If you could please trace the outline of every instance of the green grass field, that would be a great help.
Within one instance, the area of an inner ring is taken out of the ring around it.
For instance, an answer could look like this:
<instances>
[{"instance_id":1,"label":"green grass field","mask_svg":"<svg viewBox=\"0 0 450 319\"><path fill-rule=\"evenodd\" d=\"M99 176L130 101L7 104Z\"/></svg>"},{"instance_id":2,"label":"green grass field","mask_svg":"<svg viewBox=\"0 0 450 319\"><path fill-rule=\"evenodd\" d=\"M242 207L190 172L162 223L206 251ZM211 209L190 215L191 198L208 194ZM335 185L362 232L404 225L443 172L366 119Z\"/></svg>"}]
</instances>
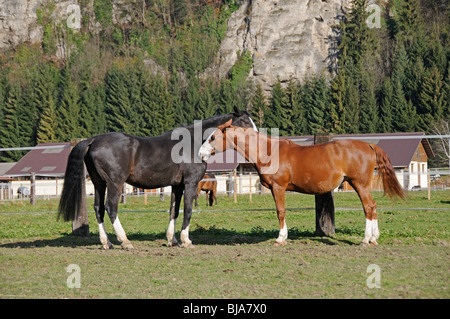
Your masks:
<instances>
[{"instance_id":1,"label":"green grass field","mask_svg":"<svg viewBox=\"0 0 450 319\"><path fill-rule=\"evenodd\" d=\"M288 246L272 247L279 231L272 195L254 195L251 204L247 195L239 196L236 205L231 198L220 196L214 210L229 209L233 211L206 211L204 194L199 200L200 207L191 218L190 237L195 245L194 249L170 248L166 246L165 234L168 224L168 212L142 212L167 210L170 203L167 196L165 202L160 202L158 197L151 197L147 206L143 205L143 197L127 197L127 204L120 204L120 220L135 249L129 252L121 249L109 220L105 224L109 237L116 249L107 251L102 250L98 237L98 230L94 214L89 212L91 237L87 238L71 236L71 224L56 220L57 200L39 200L36 206L29 205L27 201L0 202L0 298L449 298L449 233L450 191L435 191L428 202L426 192L410 192L407 200L394 202L374 191L373 196L377 203L381 236L376 247L364 247L360 245L364 232L365 219L356 193L335 193L336 233L332 238L314 236L315 225L314 196L287 193L286 204L288 208L304 208L287 212L286 219L289 231ZM68 288L67 281L70 275L66 270L70 264L79 265L80 288ZM371 274L367 270L372 263L379 267L380 288L368 288L367 281ZM176 226L178 240L182 221L181 213ZM92 197L87 206L92 209ZM271 209L268 211L252 211L257 209ZM41 213L11 213L32 211Z\"/></svg>"}]
</instances>

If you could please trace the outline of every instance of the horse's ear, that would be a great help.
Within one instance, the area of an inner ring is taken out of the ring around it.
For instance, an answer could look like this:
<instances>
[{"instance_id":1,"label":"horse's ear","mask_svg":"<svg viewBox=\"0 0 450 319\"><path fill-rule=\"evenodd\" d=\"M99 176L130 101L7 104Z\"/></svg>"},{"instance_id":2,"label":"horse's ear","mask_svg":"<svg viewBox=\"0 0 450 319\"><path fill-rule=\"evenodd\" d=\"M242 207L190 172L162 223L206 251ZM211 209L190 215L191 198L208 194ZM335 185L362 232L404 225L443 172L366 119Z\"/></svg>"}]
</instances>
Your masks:
<instances>
[{"instance_id":1,"label":"horse's ear","mask_svg":"<svg viewBox=\"0 0 450 319\"><path fill-rule=\"evenodd\" d=\"M236 117L240 117L241 116L245 114L235 106L234 107L234 114Z\"/></svg>"},{"instance_id":2,"label":"horse's ear","mask_svg":"<svg viewBox=\"0 0 450 319\"><path fill-rule=\"evenodd\" d=\"M219 126L218 127L219 130L223 132L226 128L230 127L232 122L232 119L230 119L230 120L223 124Z\"/></svg>"}]
</instances>

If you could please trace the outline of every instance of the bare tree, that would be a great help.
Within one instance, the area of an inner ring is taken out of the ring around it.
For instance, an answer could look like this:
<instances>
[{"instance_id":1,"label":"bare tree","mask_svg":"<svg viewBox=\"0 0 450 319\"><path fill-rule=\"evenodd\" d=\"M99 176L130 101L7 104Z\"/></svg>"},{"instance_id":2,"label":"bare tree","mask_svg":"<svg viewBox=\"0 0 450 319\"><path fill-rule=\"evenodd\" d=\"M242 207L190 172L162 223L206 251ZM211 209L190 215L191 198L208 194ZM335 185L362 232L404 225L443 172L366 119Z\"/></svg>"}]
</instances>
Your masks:
<instances>
[{"instance_id":1,"label":"bare tree","mask_svg":"<svg viewBox=\"0 0 450 319\"><path fill-rule=\"evenodd\" d=\"M450 168L450 131L449 120L441 119L440 121L434 122L431 126L431 133L441 136L438 143L435 144L435 149L437 157L447 161Z\"/></svg>"}]
</instances>

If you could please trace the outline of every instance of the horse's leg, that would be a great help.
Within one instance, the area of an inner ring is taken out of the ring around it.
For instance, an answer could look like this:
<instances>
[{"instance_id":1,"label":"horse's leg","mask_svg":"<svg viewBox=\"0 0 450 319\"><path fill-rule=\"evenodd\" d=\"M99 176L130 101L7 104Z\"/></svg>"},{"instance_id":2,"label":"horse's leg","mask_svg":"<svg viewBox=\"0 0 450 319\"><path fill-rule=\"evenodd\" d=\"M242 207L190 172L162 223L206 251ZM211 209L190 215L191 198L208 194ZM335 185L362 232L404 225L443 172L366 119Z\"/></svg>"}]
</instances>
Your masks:
<instances>
[{"instance_id":1,"label":"horse's leg","mask_svg":"<svg viewBox=\"0 0 450 319\"><path fill-rule=\"evenodd\" d=\"M364 238L362 242L363 245L378 245L376 240L379 238L379 233L377 217L376 208L376 204L370 194L369 187L364 186L364 187L354 183L351 184L358 194L362 203L366 219L365 232Z\"/></svg>"},{"instance_id":2,"label":"horse's leg","mask_svg":"<svg viewBox=\"0 0 450 319\"><path fill-rule=\"evenodd\" d=\"M199 196L201 192L201 188L199 186L198 188L194 198L195 202L195 207L199 206L198 205L197 201Z\"/></svg>"},{"instance_id":3,"label":"horse's leg","mask_svg":"<svg viewBox=\"0 0 450 319\"><path fill-rule=\"evenodd\" d=\"M123 228L118 217L118 207L121 191L123 188L121 183L119 186L120 187L108 185L108 193L106 201L106 210L113 225L117 238L121 242L121 246L125 249L134 249L130 241L129 241Z\"/></svg>"},{"instance_id":4,"label":"horse's leg","mask_svg":"<svg viewBox=\"0 0 450 319\"><path fill-rule=\"evenodd\" d=\"M99 183L96 183L95 187L95 191L94 210L95 211L99 229L99 234L100 240L105 250L114 248L109 240L106 233L104 224L105 202L105 189L106 187L103 181Z\"/></svg>"},{"instance_id":5,"label":"horse's leg","mask_svg":"<svg viewBox=\"0 0 450 319\"><path fill-rule=\"evenodd\" d=\"M178 187L172 186L171 202L170 213L170 217L169 226L166 234L168 242L168 247L176 246L178 245L178 241L176 240L175 233L175 224L179 214L179 209L181 201L181 198L183 194L183 189L182 187Z\"/></svg>"},{"instance_id":6,"label":"horse's leg","mask_svg":"<svg viewBox=\"0 0 450 319\"><path fill-rule=\"evenodd\" d=\"M88 171L95 189L94 212L95 210L96 218L98 223L100 240L105 250L114 248L109 240L106 233L104 224L105 204L105 199L106 183L99 174L92 161L90 157L88 157L86 163L86 167Z\"/></svg>"},{"instance_id":7,"label":"horse's leg","mask_svg":"<svg viewBox=\"0 0 450 319\"><path fill-rule=\"evenodd\" d=\"M184 198L184 216L182 228L180 237L182 242L182 247L188 248L186 247L192 246L192 242L189 238L189 229L190 221L192 213L192 206L194 197L196 193L197 185L196 183L191 182L186 184L185 183Z\"/></svg>"},{"instance_id":8,"label":"horse's leg","mask_svg":"<svg viewBox=\"0 0 450 319\"><path fill-rule=\"evenodd\" d=\"M271 189L273 197L275 201L280 228L279 235L275 242L275 246L286 245L286 241L288 234L287 225L285 219L285 189L279 186L275 186Z\"/></svg>"},{"instance_id":9,"label":"horse's leg","mask_svg":"<svg viewBox=\"0 0 450 319\"><path fill-rule=\"evenodd\" d=\"M208 190L206 192L206 206L212 206L211 201L211 192L212 191Z\"/></svg>"},{"instance_id":10,"label":"horse's leg","mask_svg":"<svg viewBox=\"0 0 450 319\"><path fill-rule=\"evenodd\" d=\"M214 204L214 194L213 190L210 190L209 193L209 206L211 206L211 208Z\"/></svg>"}]
</instances>

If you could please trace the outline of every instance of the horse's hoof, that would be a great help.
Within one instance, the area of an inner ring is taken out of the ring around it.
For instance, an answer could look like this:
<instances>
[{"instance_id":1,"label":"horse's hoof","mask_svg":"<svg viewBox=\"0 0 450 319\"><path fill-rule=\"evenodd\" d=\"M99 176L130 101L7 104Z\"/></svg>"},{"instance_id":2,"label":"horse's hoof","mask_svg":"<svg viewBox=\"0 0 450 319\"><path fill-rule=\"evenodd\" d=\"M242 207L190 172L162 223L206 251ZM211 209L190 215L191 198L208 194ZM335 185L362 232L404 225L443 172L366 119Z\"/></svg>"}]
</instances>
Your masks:
<instances>
[{"instance_id":1,"label":"horse's hoof","mask_svg":"<svg viewBox=\"0 0 450 319\"><path fill-rule=\"evenodd\" d=\"M115 249L114 248L114 247L110 242L108 245L104 245L102 246L103 250Z\"/></svg>"},{"instance_id":2,"label":"horse's hoof","mask_svg":"<svg viewBox=\"0 0 450 319\"><path fill-rule=\"evenodd\" d=\"M125 241L121 244L122 248L126 250L130 250L134 249L134 248L130 241L126 240L128 241Z\"/></svg>"},{"instance_id":3,"label":"horse's hoof","mask_svg":"<svg viewBox=\"0 0 450 319\"><path fill-rule=\"evenodd\" d=\"M172 242L168 242L167 246L170 247L178 247L180 246L178 242L179 241L173 240Z\"/></svg>"},{"instance_id":4,"label":"horse's hoof","mask_svg":"<svg viewBox=\"0 0 450 319\"><path fill-rule=\"evenodd\" d=\"M371 246L378 246L378 244L376 240L372 240L374 241L370 241L369 244Z\"/></svg>"},{"instance_id":5,"label":"horse's hoof","mask_svg":"<svg viewBox=\"0 0 450 319\"><path fill-rule=\"evenodd\" d=\"M287 244L286 241L281 242L277 242L277 240L274 244L274 247L283 246L285 246Z\"/></svg>"},{"instance_id":6,"label":"horse's hoof","mask_svg":"<svg viewBox=\"0 0 450 319\"><path fill-rule=\"evenodd\" d=\"M362 242L361 242L360 246L364 247L368 247L369 245L369 243L364 241Z\"/></svg>"},{"instance_id":7,"label":"horse's hoof","mask_svg":"<svg viewBox=\"0 0 450 319\"><path fill-rule=\"evenodd\" d=\"M196 247L191 243L193 242L189 241L184 243L180 246L182 247L185 248L192 248Z\"/></svg>"}]
</instances>

